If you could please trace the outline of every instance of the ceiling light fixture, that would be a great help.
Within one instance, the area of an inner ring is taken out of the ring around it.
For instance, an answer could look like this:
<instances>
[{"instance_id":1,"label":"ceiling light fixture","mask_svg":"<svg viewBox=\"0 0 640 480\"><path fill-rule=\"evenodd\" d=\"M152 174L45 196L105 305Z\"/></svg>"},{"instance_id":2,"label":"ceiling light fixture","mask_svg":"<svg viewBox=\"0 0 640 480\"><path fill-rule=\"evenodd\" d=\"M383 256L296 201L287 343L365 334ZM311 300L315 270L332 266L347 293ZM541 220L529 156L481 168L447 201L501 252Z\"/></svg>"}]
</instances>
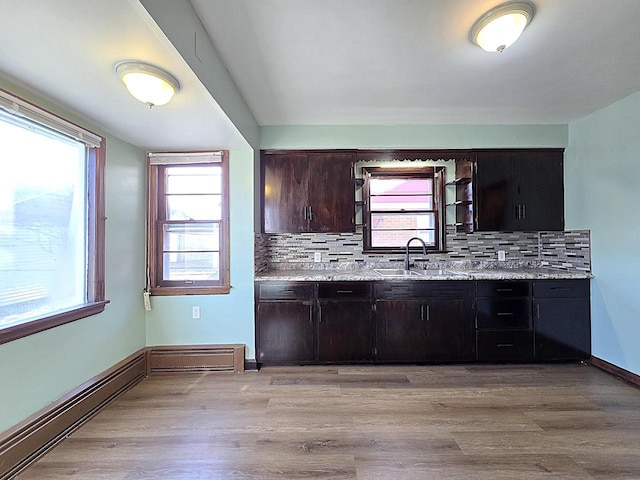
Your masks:
<instances>
[{"instance_id":1,"label":"ceiling light fixture","mask_svg":"<svg viewBox=\"0 0 640 480\"><path fill-rule=\"evenodd\" d=\"M167 104L180 89L180 84L171 74L157 67L141 62L131 62L125 61L117 64L115 70L119 75L122 81L131 95L138 100L148 105L150 108Z\"/></svg>"},{"instance_id":2,"label":"ceiling light fixture","mask_svg":"<svg viewBox=\"0 0 640 480\"><path fill-rule=\"evenodd\" d=\"M490 52L501 52L515 42L520 36L523 31L531 21L534 15L534 6L528 2L517 1L513 2L508 2L491 9L476 21L471 30L470 35L472 42L479 46L484 50Z\"/></svg>"}]
</instances>

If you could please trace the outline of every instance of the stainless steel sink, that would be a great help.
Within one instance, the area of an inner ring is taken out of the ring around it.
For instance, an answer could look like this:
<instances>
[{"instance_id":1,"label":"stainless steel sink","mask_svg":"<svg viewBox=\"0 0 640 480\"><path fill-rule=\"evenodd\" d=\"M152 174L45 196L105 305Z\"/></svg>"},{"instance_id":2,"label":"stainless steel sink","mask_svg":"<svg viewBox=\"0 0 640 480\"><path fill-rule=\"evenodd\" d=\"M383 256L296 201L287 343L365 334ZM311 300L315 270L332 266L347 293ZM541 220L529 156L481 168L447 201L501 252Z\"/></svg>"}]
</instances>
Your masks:
<instances>
[{"instance_id":1,"label":"stainless steel sink","mask_svg":"<svg viewBox=\"0 0 640 480\"><path fill-rule=\"evenodd\" d=\"M422 276L419 272L415 270L393 269L388 269L383 268L379 269L373 269L374 272L379 275L385 277L397 277L418 276Z\"/></svg>"},{"instance_id":2,"label":"stainless steel sink","mask_svg":"<svg viewBox=\"0 0 640 480\"><path fill-rule=\"evenodd\" d=\"M422 276L449 276L464 275L467 273L460 271L449 270L443 269L427 269L423 270L416 271Z\"/></svg>"}]
</instances>

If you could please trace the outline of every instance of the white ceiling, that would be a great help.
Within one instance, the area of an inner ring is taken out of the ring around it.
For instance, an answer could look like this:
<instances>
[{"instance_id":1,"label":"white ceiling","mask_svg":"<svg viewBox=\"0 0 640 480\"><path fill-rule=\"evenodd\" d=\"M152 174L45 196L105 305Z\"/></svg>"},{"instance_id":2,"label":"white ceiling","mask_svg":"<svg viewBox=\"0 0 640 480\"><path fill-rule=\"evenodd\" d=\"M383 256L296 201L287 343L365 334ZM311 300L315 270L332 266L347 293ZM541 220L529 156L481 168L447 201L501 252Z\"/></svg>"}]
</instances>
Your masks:
<instances>
[{"instance_id":1,"label":"white ceiling","mask_svg":"<svg viewBox=\"0 0 640 480\"><path fill-rule=\"evenodd\" d=\"M445 124L566 123L640 90L640 0L534 0L537 14L519 41L501 54L484 52L468 40L469 31L478 17L505 0L191 0L204 25L260 125L359 124Z\"/></svg>"},{"instance_id":2,"label":"white ceiling","mask_svg":"<svg viewBox=\"0 0 640 480\"><path fill-rule=\"evenodd\" d=\"M537 13L520 40L502 54L488 54L469 42L468 31L476 18L503 0L191 0L195 8L237 86L260 125L415 124L449 124L566 123L640 90L640 0L535 0ZM164 150L231 148L245 141L138 0L0 0L0 75L60 105L101 128L143 149ZM113 72L114 64L125 59L143 60L166 69L179 79L183 88L170 104L150 110L129 96Z\"/></svg>"},{"instance_id":3,"label":"white ceiling","mask_svg":"<svg viewBox=\"0 0 640 480\"><path fill-rule=\"evenodd\" d=\"M216 103L145 10L137 0L0 0L0 75L48 99L133 145L150 150L198 150L236 146L245 142ZM168 105L150 109L130 96L114 72L115 64L123 60L142 60L166 69L181 81L181 90Z\"/></svg>"}]
</instances>

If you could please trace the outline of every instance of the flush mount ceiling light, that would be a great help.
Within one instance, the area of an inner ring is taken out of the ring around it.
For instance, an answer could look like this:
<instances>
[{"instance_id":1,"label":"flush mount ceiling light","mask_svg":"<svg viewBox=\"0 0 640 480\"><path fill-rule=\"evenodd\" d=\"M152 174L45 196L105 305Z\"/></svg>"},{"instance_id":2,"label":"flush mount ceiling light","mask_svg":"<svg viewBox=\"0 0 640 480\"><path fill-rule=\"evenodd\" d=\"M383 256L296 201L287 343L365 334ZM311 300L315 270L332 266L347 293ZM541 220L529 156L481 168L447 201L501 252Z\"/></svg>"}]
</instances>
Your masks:
<instances>
[{"instance_id":1,"label":"flush mount ceiling light","mask_svg":"<svg viewBox=\"0 0 640 480\"><path fill-rule=\"evenodd\" d=\"M151 108L155 106L165 105L172 99L173 95L179 91L180 87L179 82L169 73L161 69L151 65L140 62L122 62L116 65L115 70L119 75L122 81L131 95L138 100L146 104Z\"/></svg>"},{"instance_id":2,"label":"flush mount ceiling light","mask_svg":"<svg viewBox=\"0 0 640 480\"><path fill-rule=\"evenodd\" d=\"M491 52L501 52L515 42L532 19L534 15L534 8L532 4L527 2L517 2L509 2L498 6L490 10L477 20L471 30L470 35L472 42L476 44L486 51Z\"/></svg>"}]
</instances>

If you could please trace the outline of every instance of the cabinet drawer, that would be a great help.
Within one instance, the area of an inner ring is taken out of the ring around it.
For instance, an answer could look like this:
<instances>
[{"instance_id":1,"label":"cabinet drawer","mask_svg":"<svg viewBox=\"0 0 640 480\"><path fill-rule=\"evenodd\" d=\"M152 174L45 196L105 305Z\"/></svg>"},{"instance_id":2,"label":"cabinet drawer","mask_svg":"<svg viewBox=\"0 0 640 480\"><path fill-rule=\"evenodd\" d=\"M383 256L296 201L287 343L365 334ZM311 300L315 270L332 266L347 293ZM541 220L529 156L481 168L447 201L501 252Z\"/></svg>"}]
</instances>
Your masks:
<instances>
[{"instance_id":1,"label":"cabinet drawer","mask_svg":"<svg viewBox=\"0 0 640 480\"><path fill-rule=\"evenodd\" d=\"M441 298L450 298L457 299L471 297L473 290L473 283L466 281L413 281L405 282L383 281L375 284L375 295L376 299L392 300L415 299L434 297Z\"/></svg>"},{"instance_id":2,"label":"cabinet drawer","mask_svg":"<svg viewBox=\"0 0 640 480\"><path fill-rule=\"evenodd\" d=\"M477 297L525 297L529 295L529 282L525 281L486 281L486 282L477 282Z\"/></svg>"},{"instance_id":3,"label":"cabinet drawer","mask_svg":"<svg viewBox=\"0 0 640 480\"><path fill-rule=\"evenodd\" d=\"M327 282L327 283L318 283L318 298L353 298L357 297L361 298L363 297L370 298L370 284L367 282Z\"/></svg>"},{"instance_id":4,"label":"cabinet drawer","mask_svg":"<svg viewBox=\"0 0 640 480\"><path fill-rule=\"evenodd\" d=\"M542 280L533 282L533 296L541 298L585 298L589 297L589 280L585 279L586 280Z\"/></svg>"},{"instance_id":5,"label":"cabinet drawer","mask_svg":"<svg viewBox=\"0 0 640 480\"><path fill-rule=\"evenodd\" d=\"M479 361L527 361L533 359L533 340L532 333L528 331L477 331L477 356Z\"/></svg>"},{"instance_id":6,"label":"cabinet drawer","mask_svg":"<svg viewBox=\"0 0 640 480\"><path fill-rule=\"evenodd\" d=\"M479 329L530 329L530 303L529 299L522 298L510 299L501 299L481 298L476 301L476 327Z\"/></svg>"},{"instance_id":7,"label":"cabinet drawer","mask_svg":"<svg viewBox=\"0 0 640 480\"><path fill-rule=\"evenodd\" d=\"M260 300L267 300L271 299L280 300L302 300L313 299L314 293L314 284L294 283L260 283L258 288Z\"/></svg>"}]
</instances>

